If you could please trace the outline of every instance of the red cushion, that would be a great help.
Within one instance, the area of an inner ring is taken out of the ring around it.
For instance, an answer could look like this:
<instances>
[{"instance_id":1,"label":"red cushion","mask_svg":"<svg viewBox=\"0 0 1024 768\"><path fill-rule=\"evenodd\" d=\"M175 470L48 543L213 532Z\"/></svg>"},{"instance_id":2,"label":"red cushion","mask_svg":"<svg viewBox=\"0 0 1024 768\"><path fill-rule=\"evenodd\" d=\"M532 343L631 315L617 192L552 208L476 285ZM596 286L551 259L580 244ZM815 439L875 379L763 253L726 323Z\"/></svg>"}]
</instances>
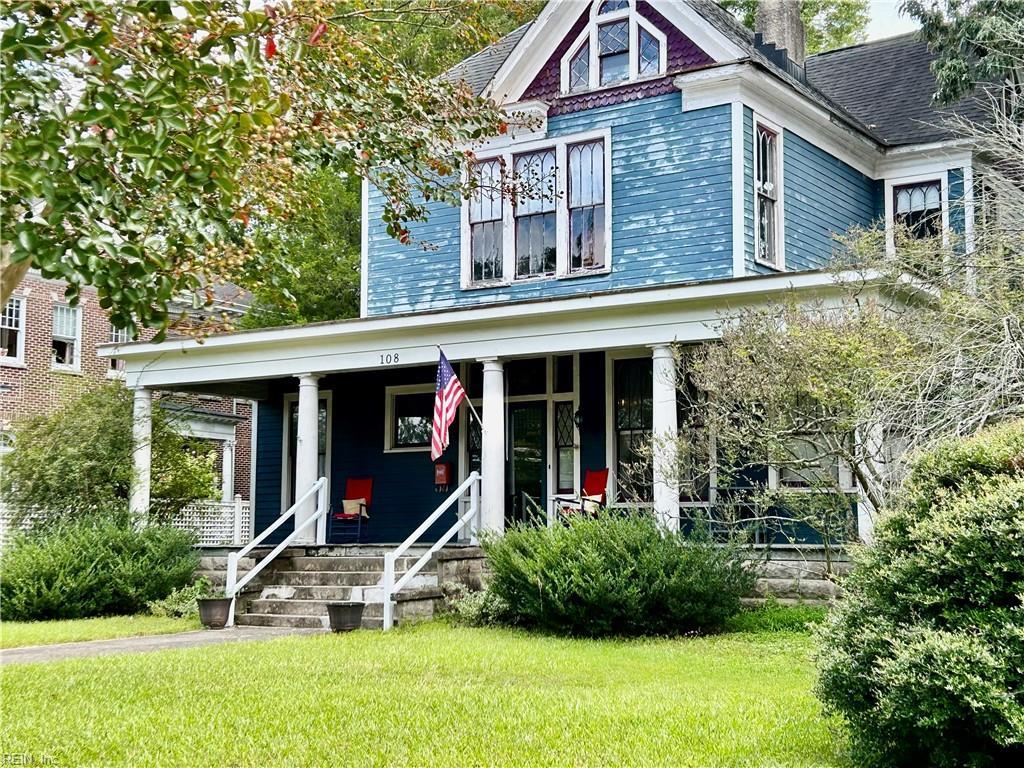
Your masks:
<instances>
[{"instance_id":1,"label":"red cushion","mask_svg":"<svg viewBox=\"0 0 1024 768\"><path fill-rule=\"evenodd\" d=\"M357 514L351 514L340 512L342 513L333 513L332 515L333 519L338 520L356 520L361 516Z\"/></svg>"}]
</instances>

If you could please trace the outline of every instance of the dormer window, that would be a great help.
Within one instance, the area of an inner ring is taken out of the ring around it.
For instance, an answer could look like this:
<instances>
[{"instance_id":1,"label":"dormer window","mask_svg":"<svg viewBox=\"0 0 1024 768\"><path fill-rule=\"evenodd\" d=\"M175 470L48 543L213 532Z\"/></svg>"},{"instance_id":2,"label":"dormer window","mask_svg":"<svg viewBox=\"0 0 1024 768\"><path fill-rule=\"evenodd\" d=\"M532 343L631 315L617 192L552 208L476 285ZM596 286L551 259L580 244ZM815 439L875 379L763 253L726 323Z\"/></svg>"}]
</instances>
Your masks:
<instances>
[{"instance_id":1,"label":"dormer window","mask_svg":"<svg viewBox=\"0 0 1024 768\"><path fill-rule=\"evenodd\" d=\"M667 37L638 12L634 0L605 0L591 5L590 23L580 34L562 60L561 90L565 93L575 93L601 87L613 86L640 78L651 77L665 73L667 61Z\"/></svg>"}]
</instances>

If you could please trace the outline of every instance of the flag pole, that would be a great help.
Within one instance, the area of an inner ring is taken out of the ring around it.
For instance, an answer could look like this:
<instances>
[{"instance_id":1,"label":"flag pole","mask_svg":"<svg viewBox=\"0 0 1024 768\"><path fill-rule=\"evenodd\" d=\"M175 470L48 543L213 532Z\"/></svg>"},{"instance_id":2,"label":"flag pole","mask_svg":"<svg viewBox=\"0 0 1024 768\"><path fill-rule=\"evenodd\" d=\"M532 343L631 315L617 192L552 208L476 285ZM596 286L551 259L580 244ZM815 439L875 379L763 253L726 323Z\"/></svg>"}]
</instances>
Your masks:
<instances>
[{"instance_id":1,"label":"flag pole","mask_svg":"<svg viewBox=\"0 0 1024 768\"><path fill-rule=\"evenodd\" d=\"M465 399L463 399L472 414L476 419L482 430L483 430L483 424L481 419L474 406L472 404L468 393L467 391ZM443 351L440 345L434 345L439 349L439 353L443 354Z\"/></svg>"},{"instance_id":2,"label":"flag pole","mask_svg":"<svg viewBox=\"0 0 1024 768\"><path fill-rule=\"evenodd\" d=\"M480 417L477 413L468 396L468 394L464 401L472 414L478 422L482 431L483 427L482 421Z\"/></svg>"}]
</instances>

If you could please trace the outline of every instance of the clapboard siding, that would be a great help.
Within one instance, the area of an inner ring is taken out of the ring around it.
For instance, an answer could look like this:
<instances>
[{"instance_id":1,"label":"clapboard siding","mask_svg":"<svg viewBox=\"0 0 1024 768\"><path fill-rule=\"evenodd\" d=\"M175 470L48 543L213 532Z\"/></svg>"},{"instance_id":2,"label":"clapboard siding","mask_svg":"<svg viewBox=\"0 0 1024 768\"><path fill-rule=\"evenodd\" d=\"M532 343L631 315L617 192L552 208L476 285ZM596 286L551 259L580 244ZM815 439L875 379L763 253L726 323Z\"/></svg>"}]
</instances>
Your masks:
<instances>
[{"instance_id":1,"label":"clapboard siding","mask_svg":"<svg viewBox=\"0 0 1024 768\"><path fill-rule=\"evenodd\" d=\"M370 204L367 313L372 315L446 308L521 299L561 296L598 291L731 276L731 221L730 114L728 105L685 113L680 112L678 92L550 118L547 128L551 138L608 127L612 135L612 273L557 280L537 280L493 288L462 290L460 284L459 208L438 204L431 207L429 221L412 227L413 241L430 243L429 248L401 245L388 236L380 220L381 196L371 190Z\"/></svg>"},{"instance_id":2,"label":"clapboard siding","mask_svg":"<svg viewBox=\"0 0 1024 768\"><path fill-rule=\"evenodd\" d=\"M785 239L785 264L787 270L795 271L822 267L830 261L837 246L836 235L844 233L854 225L869 226L881 216L884 210L882 184L871 179L787 129L783 134L783 208ZM754 186L753 111L744 107L744 249L747 274L764 274L773 272L772 268L756 263L754 255Z\"/></svg>"},{"instance_id":3,"label":"clapboard siding","mask_svg":"<svg viewBox=\"0 0 1024 768\"><path fill-rule=\"evenodd\" d=\"M877 217L880 184L790 131L785 131L783 140L785 247L786 268L790 270L814 269L824 266L831 260L837 246L836 237L856 225L870 226Z\"/></svg>"},{"instance_id":4,"label":"clapboard siding","mask_svg":"<svg viewBox=\"0 0 1024 768\"><path fill-rule=\"evenodd\" d=\"M385 386L415 384L433 385L435 370L431 367L327 376L320 381L320 390L332 392L330 501L337 508L344 497L346 480L351 477L372 477L374 481L372 505L364 539L369 542L400 542L433 511L446 495L437 493L433 481L433 465L428 452L384 453ZM295 392L296 388L290 381L277 388L273 395L259 404L255 507L256 533L261 532L281 514L283 423L283 400L285 391ZM442 533L456 520L454 507L426 534L429 541ZM452 425L450 447L442 460L457 465L458 423ZM292 523L285 523L269 540L275 544L293 530ZM348 407L345 403L355 403L358 407Z\"/></svg>"},{"instance_id":5,"label":"clapboard siding","mask_svg":"<svg viewBox=\"0 0 1024 768\"><path fill-rule=\"evenodd\" d=\"M261 532L281 514L283 430L283 399L279 392L271 397L257 404L258 413L256 421L257 427L254 505L254 534ZM293 530L292 522L286 522L273 534L270 543L278 543Z\"/></svg>"}]
</instances>

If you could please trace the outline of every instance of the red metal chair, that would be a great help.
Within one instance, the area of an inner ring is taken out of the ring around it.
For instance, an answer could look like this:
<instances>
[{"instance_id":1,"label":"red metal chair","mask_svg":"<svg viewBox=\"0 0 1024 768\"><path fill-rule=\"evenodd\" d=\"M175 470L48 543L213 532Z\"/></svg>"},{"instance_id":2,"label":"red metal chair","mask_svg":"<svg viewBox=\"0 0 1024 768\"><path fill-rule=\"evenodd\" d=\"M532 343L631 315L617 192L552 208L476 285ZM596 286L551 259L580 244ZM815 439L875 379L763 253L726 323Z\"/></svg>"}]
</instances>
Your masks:
<instances>
[{"instance_id":1,"label":"red metal chair","mask_svg":"<svg viewBox=\"0 0 1024 768\"><path fill-rule=\"evenodd\" d=\"M341 543L335 541L335 534L337 530L339 539L345 540L349 538L356 543L362 540L365 524L369 519L368 510L372 502L373 478L347 478L343 501L351 501L363 500L358 506L358 511L346 511L344 502L341 509L332 508L329 517L328 541L334 543Z\"/></svg>"},{"instance_id":2,"label":"red metal chair","mask_svg":"<svg viewBox=\"0 0 1024 768\"><path fill-rule=\"evenodd\" d=\"M563 515L574 514L581 514L586 512L588 502L592 503L596 498L598 506L602 508L607 505L607 485L609 473L609 468L603 468L599 470L586 470L581 494L577 496L553 496L555 512ZM550 520L549 525L554 524L554 519Z\"/></svg>"},{"instance_id":3,"label":"red metal chair","mask_svg":"<svg viewBox=\"0 0 1024 768\"><path fill-rule=\"evenodd\" d=\"M585 474L580 505L581 512L583 511L586 500L584 497L599 497L598 505L603 508L607 503L607 485L609 473L609 468L603 468L599 470L587 470Z\"/></svg>"}]
</instances>

